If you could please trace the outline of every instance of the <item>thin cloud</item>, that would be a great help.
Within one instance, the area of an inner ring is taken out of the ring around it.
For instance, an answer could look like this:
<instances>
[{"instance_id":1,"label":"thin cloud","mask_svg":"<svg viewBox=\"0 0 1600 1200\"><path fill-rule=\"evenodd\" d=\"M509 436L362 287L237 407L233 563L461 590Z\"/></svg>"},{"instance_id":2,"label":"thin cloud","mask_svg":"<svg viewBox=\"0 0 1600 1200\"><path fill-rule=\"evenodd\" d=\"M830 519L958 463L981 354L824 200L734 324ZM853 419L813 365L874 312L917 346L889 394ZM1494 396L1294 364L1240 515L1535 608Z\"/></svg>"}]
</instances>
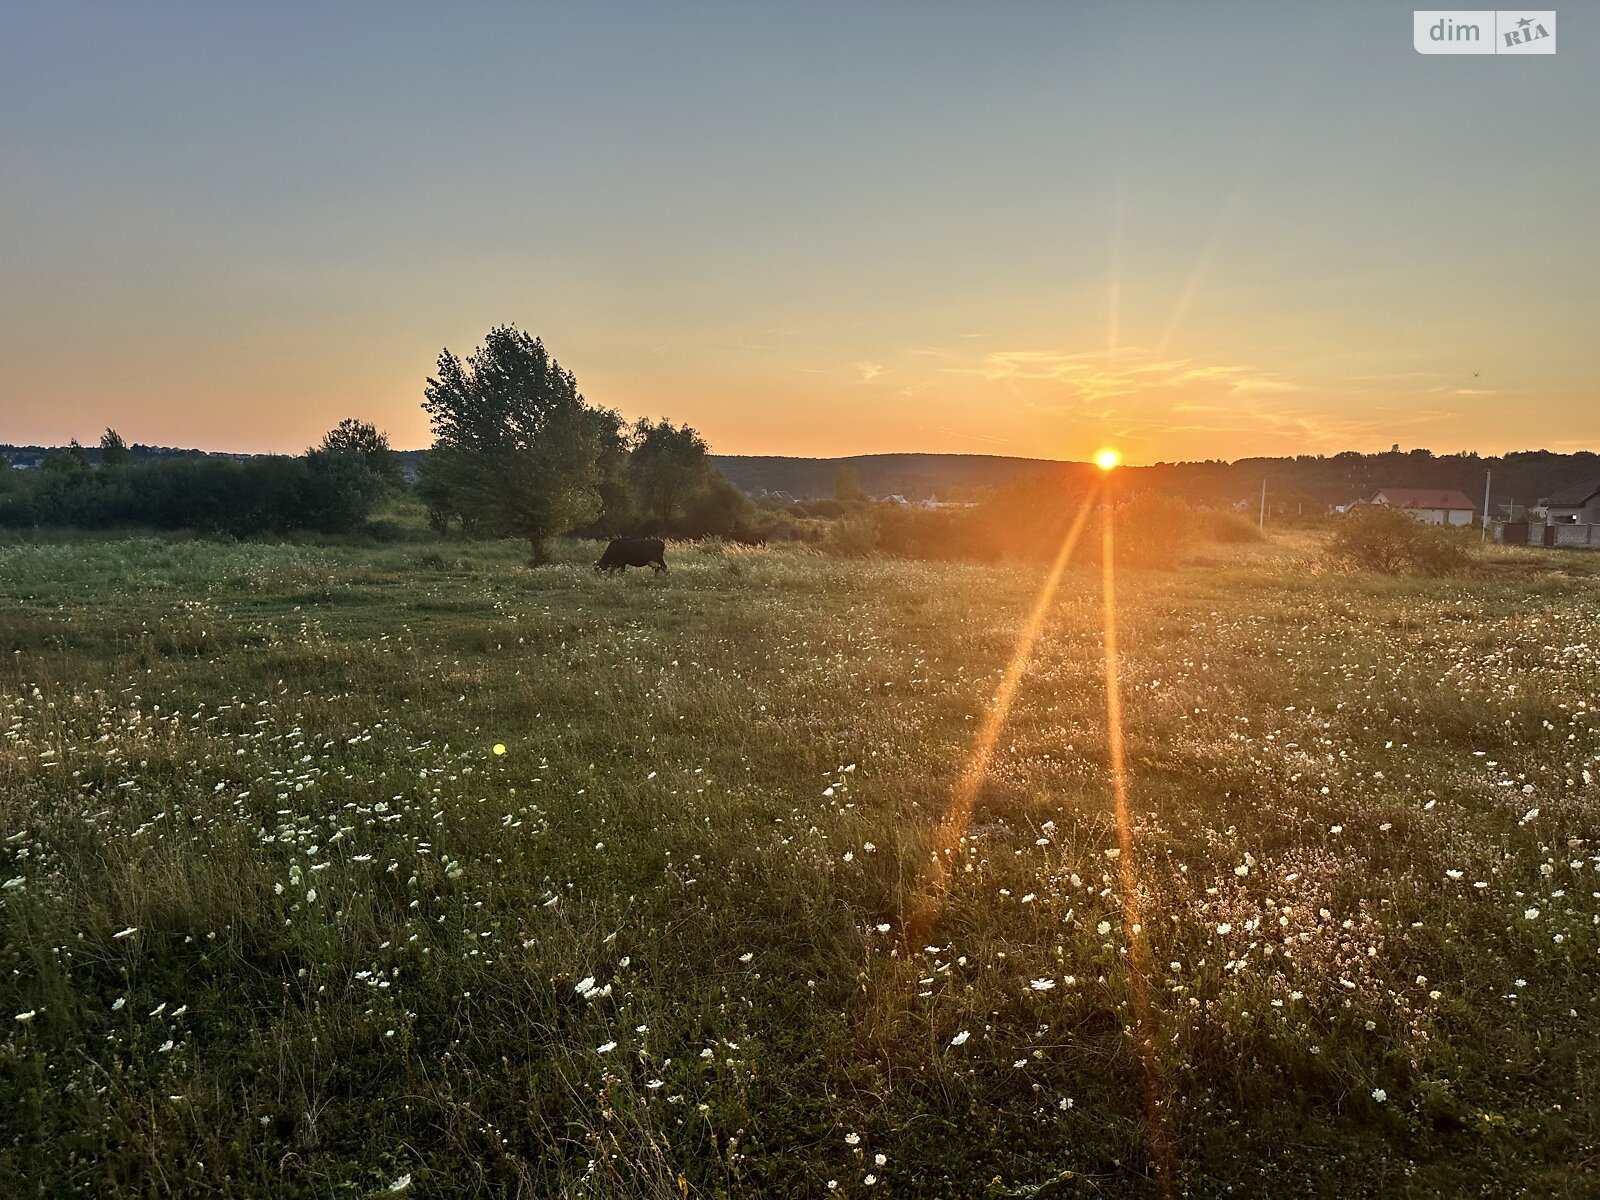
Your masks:
<instances>
[{"instance_id":1,"label":"thin cloud","mask_svg":"<svg viewBox=\"0 0 1600 1200\"><path fill-rule=\"evenodd\" d=\"M1170 358L1135 347L1122 347L1113 363L1098 353L1069 353L1045 350L1008 350L989 352L979 358L940 368L944 373L975 376L992 383L1040 382L1059 385L1064 402L1096 403L1157 389L1216 386L1230 393L1270 392L1285 393L1301 390L1298 384L1277 374L1244 365L1201 363L1190 357Z\"/></svg>"}]
</instances>

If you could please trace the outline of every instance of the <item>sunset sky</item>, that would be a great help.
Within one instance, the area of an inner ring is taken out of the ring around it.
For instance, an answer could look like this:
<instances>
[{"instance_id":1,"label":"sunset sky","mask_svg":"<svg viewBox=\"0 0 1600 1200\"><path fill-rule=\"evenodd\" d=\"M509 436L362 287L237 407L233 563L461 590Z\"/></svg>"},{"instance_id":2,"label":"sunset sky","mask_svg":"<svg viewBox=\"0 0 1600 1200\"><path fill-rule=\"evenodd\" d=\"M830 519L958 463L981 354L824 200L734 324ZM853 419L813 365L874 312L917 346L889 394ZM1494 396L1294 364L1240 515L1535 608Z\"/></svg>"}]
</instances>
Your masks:
<instances>
[{"instance_id":1,"label":"sunset sky","mask_svg":"<svg viewBox=\"0 0 1600 1200\"><path fill-rule=\"evenodd\" d=\"M718 452L827 455L920 450L1082 459L1113 443L1133 462L1427 446L1439 451L1595 448L1600 442L1600 26L1592 10L1562 9L1558 54L1531 58L1418 56L1410 9L1391 4L654 3L630 4L8 4L0 31L0 443L90 442L110 423L130 441L230 450L299 451L345 415L375 421L402 448L428 444L421 389L442 346L468 353L492 324L513 323L540 335L594 403L694 424Z\"/></svg>"}]
</instances>

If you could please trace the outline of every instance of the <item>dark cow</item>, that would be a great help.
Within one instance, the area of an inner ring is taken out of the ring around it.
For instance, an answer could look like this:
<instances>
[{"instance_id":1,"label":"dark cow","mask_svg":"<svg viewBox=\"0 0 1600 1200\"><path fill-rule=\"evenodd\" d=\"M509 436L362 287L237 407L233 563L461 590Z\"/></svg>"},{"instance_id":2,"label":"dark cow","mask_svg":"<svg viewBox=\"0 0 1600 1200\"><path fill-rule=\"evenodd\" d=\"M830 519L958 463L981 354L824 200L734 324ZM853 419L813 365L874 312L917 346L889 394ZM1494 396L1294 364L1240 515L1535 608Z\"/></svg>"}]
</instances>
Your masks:
<instances>
[{"instance_id":1,"label":"dark cow","mask_svg":"<svg viewBox=\"0 0 1600 1200\"><path fill-rule=\"evenodd\" d=\"M611 540L602 556L595 566L597 572L620 572L631 566L650 566L658 573L668 571L664 558L664 541L658 538L620 538Z\"/></svg>"}]
</instances>

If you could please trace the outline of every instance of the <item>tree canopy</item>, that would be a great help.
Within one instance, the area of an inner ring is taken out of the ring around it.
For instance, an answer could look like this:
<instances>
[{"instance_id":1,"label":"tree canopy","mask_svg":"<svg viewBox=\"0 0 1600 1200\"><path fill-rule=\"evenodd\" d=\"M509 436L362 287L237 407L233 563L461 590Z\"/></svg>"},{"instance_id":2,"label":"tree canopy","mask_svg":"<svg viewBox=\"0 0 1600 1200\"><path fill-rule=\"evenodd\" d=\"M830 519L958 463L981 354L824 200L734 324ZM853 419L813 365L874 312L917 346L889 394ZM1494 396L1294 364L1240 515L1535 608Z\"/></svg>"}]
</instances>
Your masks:
<instances>
[{"instance_id":1,"label":"tree canopy","mask_svg":"<svg viewBox=\"0 0 1600 1200\"><path fill-rule=\"evenodd\" d=\"M399 461L391 448L387 434L378 430L374 425L351 418L346 418L324 436L317 450L323 453L345 455L359 459L372 474L389 486L398 486L402 481Z\"/></svg>"},{"instance_id":2,"label":"tree canopy","mask_svg":"<svg viewBox=\"0 0 1600 1200\"><path fill-rule=\"evenodd\" d=\"M129 461L130 451L126 443L116 430L108 427L102 435L99 443L101 468L119 467Z\"/></svg>"},{"instance_id":3,"label":"tree canopy","mask_svg":"<svg viewBox=\"0 0 1600 1200\"><path fill-rule=\"evenodd\" d=\"M547 557L548 540L600 515L601 460L620 440L621 419L615 412L586 405L574 376L551 357L540 340L510 325L491 329L483 344L464 362L446 348L439 357L437 374L426 382L424 403L435 437L422 495L437 526L457 518L463 526L484 533L518 537L528 542L535 563Z\"/></svg>"}]
</instances>

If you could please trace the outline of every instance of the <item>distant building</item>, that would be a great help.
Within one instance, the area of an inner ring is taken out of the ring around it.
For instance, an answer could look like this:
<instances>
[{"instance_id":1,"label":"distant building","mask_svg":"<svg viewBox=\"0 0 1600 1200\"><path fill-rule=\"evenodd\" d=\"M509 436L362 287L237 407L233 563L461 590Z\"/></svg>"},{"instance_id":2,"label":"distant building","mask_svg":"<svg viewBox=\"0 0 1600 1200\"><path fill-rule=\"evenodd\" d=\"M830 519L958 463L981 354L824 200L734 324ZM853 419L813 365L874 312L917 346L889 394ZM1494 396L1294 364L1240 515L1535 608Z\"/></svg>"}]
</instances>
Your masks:
<instances>
[{"instance_id":1,"label":"distant building","mask_svg":"<svg viewBox=\"0 0 1600 1200\"><path fill-rule=\"evenodd\" d=\"M1474 504L1463 492L1453 489L1384 488L1375 493L1368 503L1398 509L1417 520L1430 524L1459 526L1472 524L1476 510Z\"/></svg>"},{"instance_id":2,"label":"distant building","mask_svg":"<svg viewBox=\"0 0 1600 1200\"><path fill-rule=\"evenodd\" d=\"M1566 524L1589 525L1600 524L1600 478L1586 483L1561 489L1543 501L1547 525L1562 525Z\"/></svg>"}]
</instances>

